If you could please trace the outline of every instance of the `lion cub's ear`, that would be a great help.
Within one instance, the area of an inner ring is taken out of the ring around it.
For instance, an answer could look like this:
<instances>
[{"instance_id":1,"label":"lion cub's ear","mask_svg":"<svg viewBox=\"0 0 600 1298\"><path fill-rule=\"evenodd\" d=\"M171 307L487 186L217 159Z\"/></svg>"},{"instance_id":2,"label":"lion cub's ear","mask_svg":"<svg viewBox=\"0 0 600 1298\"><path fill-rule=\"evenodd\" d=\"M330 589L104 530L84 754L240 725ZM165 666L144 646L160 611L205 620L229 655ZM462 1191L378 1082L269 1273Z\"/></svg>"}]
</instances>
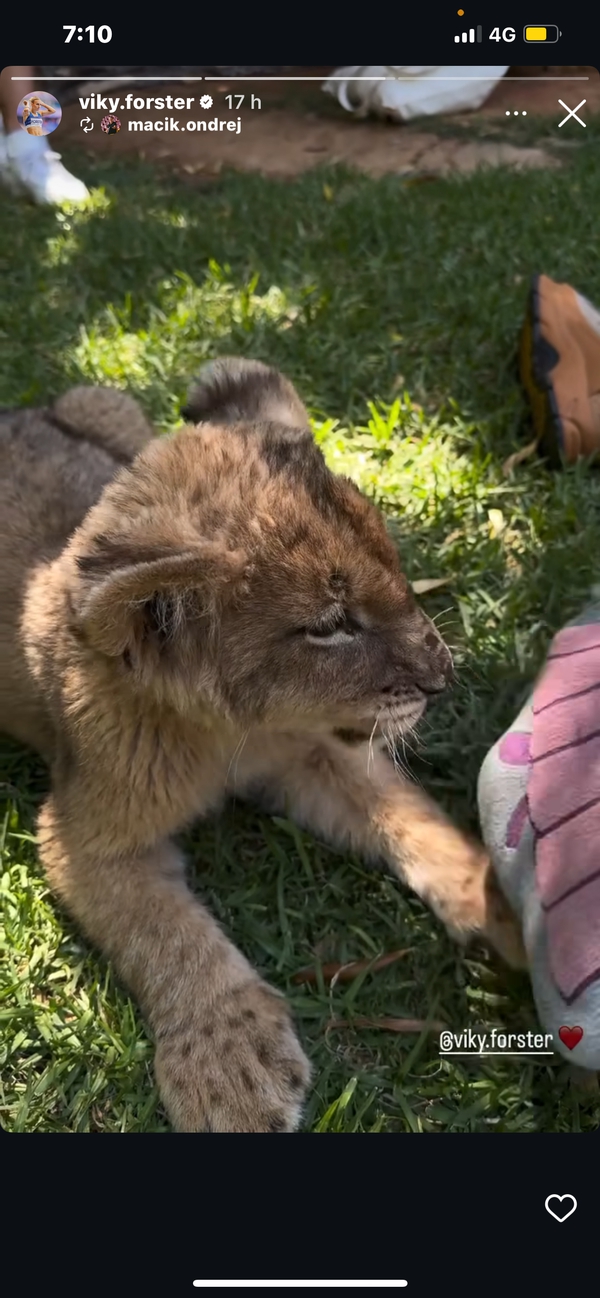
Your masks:
<instances>
[{"instance_id":1,"label":"lion cub's ear","mask_svg":"<svg viewBox=\"0 0 600 1298\"><path fill-rule=\"evenodd\" d=\"M182 413L185 418L193 422L240 423L259 423L272 422L295 428L306 428L310 425L307 412L292 384L277 370L257 361L240 358L220 358L205 365L192 386Z\"/></svg>"},{"instance_id":2,"label":"lion cub's ear","mask_svg":"<svg viewBox=\"0 0 600 1298\"><path fill-rule=\"evenodd\" d=\"M98 537L97 549L76 559L81 579L73 601L78 625L88 643L107 655L118 656L129 650L152 646L158 650L176 641L192 618L197 622L202 618L213 621L226 590L240 578L246 563L246 556L238 551L230 551L218 542L201 542L178 552L126 547Z\"/></svg>"}]
</instances>

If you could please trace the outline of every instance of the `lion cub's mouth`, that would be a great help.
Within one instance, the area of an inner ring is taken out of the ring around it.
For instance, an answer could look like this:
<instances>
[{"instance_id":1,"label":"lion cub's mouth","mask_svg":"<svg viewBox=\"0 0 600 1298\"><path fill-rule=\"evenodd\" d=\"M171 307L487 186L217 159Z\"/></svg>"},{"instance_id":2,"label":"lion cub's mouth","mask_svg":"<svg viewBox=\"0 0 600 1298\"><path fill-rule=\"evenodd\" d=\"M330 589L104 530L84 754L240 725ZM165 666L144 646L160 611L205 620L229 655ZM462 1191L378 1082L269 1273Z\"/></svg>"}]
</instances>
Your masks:
<instances>
[{"instance_id":1,"label":"lion cub's mouth","mask_svg":"<svg viewBox=\"0 0 600 1298\"><path fill-rule=\"evenodd\" d=\"M374 715L370 723L360 723L355 726L335 728L334 734L345 743L356 744L368 741L375 737L388 741L400 736L415 726L425 712L427 701L424 696L420 698L413 698L387 706Z\"/></svg>"},{"instance_id":2,"label":"lion cub's mouth","mask_svg":"<svg viewBox=\"0 0 600 1298\"><path fill-rule=\"evenodd\" d=\"M375 731L389 737L390 733L401 733L413 727L422 717L426 709L427 703L426 696L418 698L413 698L390 705L381 711L377 718Z\"/></svg>"}]
</instances>

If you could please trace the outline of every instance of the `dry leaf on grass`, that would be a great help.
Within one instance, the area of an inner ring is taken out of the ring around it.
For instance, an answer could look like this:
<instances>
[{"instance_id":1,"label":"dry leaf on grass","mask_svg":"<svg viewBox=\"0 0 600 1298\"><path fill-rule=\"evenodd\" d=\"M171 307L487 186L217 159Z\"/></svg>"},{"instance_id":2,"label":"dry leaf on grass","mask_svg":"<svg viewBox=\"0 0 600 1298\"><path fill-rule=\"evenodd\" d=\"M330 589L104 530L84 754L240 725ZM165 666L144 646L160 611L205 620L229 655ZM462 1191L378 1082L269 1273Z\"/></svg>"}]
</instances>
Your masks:
<instances>
[{"instance_id":1,"label":"dry leaf on grass","mask_svg":"<svg viewBox=\"0 0 600 1298\"><path fill-rule=\"evenodd\" d=\"M453 581L453 577L446 577L435 579L420 579L411 583L413 591L417 595L426 593L447 585Z\"/></svg>"},{"instance_id":2,"label":"dry leaf on grass","mask_svg":"<svg viewBox=\"0 0 600 1298\"><path fill-rule=\"evenodd\" d=\"M536 439L520 450L509 456L503 465L503 472L504 476L508 476L516 466L528 459L537 451L540 439Z\"/></svg>"},{"instance_id":3,"label":"dry leaf on grass","mask_svg":"<svg viewBox=\"0 0 600 1298\"><path fill-rule=\"evenodd\" d=\"M391 1017L372 1018L364 1017L358 1017L351 1019L334 1019L329 1021L326 1026L326 1031L343 1029L372 1028L398 1033L419 1033L426 1030L439 1034L446 1026L443 1022L414 1019L406 1019Z\"/></svg>"},{"instance_id":4,"label":"dry leaf on grass","mask_svg":"<svg viewBox=\"0 0 600 1298\"><path fill-rule=\"evenodd\" d=\"M488 512L488 518L490 529L490 535L492 539L496 538L504 531L506 524L502 511L498 509L490 509Z\"/></svg>"},{"instance_id":5,"label":"dry leaf on grass","mask_svg":"<svg viewBox=\"0 0 600 1298\"><path fill-rule=\"evenodd\" d=\"M439 176L437 174L424 172L426 173L417 174L409 177L403 181L404 187L412 187L427 183L435 182L439 180Z\"/></svg>"},{"instance_id":6,"label":"dry leaf on grass","mask_svg":"<svg viewBox=\"0 0 600 1298\"><path fill-rule=\"evenodd\" d=\"M463 537L465 531L461 528L457 528L452 531L444 540L441 548L446 547L450 545L457 540Z\"/></svg>"},{"instance_id":7,"label":"dry leaf on grass","mask_svg":"<svg viewBox=\"0 0 600 1298\"><path fill-rule=\"evenodd\" d=\"M351 981L368 968L372 972L385 968L410 953L412 949L408 948L385 954L373 961L366 959L347 963L333 962L322 964L322 974L324 981L331 983L334 979L338 982L347 982ZM292 982L296 984L310 983L315 984L318 980L317 970L313 967L308 967L299 971L292 977Z\"/></svg>"}]
</instances>

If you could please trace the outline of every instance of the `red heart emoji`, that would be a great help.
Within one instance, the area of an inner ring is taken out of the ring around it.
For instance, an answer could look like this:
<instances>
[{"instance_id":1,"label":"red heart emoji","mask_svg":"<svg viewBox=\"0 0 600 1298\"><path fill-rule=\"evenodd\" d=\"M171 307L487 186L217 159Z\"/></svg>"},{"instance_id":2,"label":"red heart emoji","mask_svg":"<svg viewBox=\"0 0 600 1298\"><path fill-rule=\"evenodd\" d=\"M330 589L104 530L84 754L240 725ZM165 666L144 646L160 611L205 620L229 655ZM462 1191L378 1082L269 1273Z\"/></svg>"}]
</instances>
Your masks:
<instances>
[{"instance_id":1,"label":"red heart emoji","mask_svg":"<svg viewBox=\"0 0 600 1298\"><path fill-rule=\"evenodd\" d=\"M562 1042L569 1050L573 1050L583 1037L584 1033L582 1027L578 1026L561 1026L558 1033L559 1037Z\"/></svg>"}]
</instances>

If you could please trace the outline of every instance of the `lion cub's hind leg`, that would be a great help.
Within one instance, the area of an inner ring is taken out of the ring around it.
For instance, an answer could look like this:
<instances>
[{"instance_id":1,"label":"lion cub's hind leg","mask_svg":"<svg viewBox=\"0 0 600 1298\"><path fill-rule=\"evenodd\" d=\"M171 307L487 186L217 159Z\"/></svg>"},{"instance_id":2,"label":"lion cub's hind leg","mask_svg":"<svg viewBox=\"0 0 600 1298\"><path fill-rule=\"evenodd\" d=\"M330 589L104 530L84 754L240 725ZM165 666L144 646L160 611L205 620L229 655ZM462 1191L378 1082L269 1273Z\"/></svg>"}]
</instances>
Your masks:
<instances>
[{"instance_id":1,"label":"lion cub's hind leg","mask_svg":"<svg viewBox=\"0 0 600 1298\"><path fill-rule=\"evenodd\" d=\"M88 440L106 451L121 463L130 463L156 434L137 402L128 394L114 389L90 386L78 386L63 394L53 405L52 414L55 421L63 431L74 437Z\"/></svg>"}]
</instances>

